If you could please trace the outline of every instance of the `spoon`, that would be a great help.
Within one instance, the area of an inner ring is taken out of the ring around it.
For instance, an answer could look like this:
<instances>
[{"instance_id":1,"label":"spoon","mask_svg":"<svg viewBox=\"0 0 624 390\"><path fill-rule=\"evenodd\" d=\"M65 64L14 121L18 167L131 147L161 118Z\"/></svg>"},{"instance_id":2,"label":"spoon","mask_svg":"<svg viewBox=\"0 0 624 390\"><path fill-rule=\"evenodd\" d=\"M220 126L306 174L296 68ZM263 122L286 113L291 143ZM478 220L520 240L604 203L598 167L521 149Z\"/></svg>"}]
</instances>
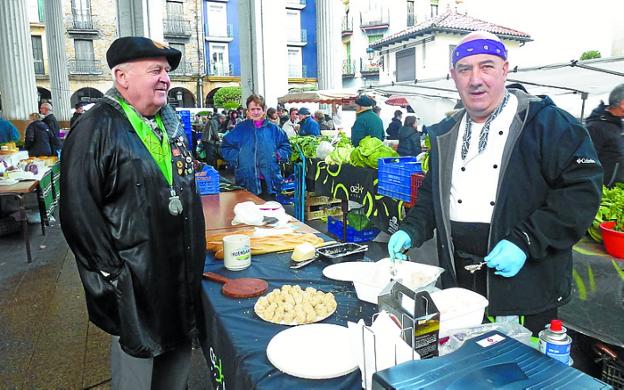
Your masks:
<instances>
[{"instance_id":1,"label":"spoon","mask_svg":"<svg viewBox=\"0 0 624 390\"><path fill-rule=\"evenodd\" d=\"M464 269L472 274L473 274L477 271L481 270L484 264L485 266L486 262L483 261L475 264L471 264L464 266Z\"/></svg>"}]
</instances>

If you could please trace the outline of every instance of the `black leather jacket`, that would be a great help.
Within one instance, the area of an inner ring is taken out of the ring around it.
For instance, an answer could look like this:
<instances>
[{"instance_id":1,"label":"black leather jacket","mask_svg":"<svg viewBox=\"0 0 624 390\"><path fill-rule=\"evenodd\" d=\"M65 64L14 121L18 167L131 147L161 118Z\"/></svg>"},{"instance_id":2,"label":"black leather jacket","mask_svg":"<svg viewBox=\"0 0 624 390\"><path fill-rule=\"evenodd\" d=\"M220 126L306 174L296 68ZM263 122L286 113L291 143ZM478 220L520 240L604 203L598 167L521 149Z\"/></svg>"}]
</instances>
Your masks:
<instances>
[{"instance_id":1,"label":"black leather jacket","mask_svg":"<svg viewBox=\"0 0 624 390\"><path fill-rule=\"evenodd\" d=\"M170 191L163 175L115 100L107 96L83 115L65 142L61 164L61 186L60 215L62 230L75 257L85 292L90 320L108 333L120 336L120 342L125 352L136 357L153 357L172 349L189 339L198 327L197 320L201 318L200 285L205 253L204 222L201 203L195 189L194 173L179 175L175 164L181 157L173 153L173 182L184 208L182 215L172 216L168 210ZM175 111L166 106L160 111L169 136L176 140L183 132Z\"/></svg>"}]
</instances>

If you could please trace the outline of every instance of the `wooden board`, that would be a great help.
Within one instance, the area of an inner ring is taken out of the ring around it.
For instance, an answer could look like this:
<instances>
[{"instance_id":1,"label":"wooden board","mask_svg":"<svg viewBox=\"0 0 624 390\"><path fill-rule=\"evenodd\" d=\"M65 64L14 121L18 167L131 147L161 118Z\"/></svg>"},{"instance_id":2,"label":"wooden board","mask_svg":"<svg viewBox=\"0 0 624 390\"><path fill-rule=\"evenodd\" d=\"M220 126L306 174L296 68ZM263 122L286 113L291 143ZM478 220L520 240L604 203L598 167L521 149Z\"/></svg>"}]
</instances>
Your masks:
<instances>
[{"instance_id":1,"label":"wooden board","mask_svg":"<svg viewBox=\"0 0 624 390\"><path fill-rule=\"evenodd\" d=\"M206 279L218 282L223 283L222 293L226 296L234 298L248 298L260 296L268 289L268 283L262 279L252 278L244 278L230 279L218 274L210 272L205 272L203 275Z\"/></svg>"},{"instance_id":2,"label":"wooden board","mask_svg":"<svg viewBox=\"0 0 624 390\"><path fill-rule=\"evenodd\" d=\"M298 245L304 243L309 243L315 246L324 243L323 239L311 233L290 233L271 236L251 237L250 242L252 255L257 255L276 252L292 250ZM222 239L218 241L207 241L206 244L207 249L215 252L215 258L220 260L224 258L223 251L223 242Z\"/></svg>"}]
</instances>

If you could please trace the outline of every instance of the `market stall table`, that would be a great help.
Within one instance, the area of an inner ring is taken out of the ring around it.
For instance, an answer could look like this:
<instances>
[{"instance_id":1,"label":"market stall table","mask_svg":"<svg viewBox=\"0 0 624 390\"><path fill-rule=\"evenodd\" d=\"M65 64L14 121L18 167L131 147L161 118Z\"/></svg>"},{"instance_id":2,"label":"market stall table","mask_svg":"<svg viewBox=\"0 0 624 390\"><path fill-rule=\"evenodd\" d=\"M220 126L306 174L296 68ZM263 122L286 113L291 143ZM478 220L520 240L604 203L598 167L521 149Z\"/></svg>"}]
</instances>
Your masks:
<instances>
[{"instance_id":1,"label":"market stall table","mask_svg":"<svg viewBox=\"0 0 624 390\"><path fill-rule=\"evenodd\" d=\"M214 389L307 389L311 388L340 389L361 389L361 376L359 370L334 379L314 380L302 379L285 374L276 369L269 361L266 354L267 345L273 336L290 327L266 322L256 315L253 308L257 298L245 299L233 299L224 296L221 291L222 284L204 280L202 284L202 302L207 333L202 342L202 348L210 369ZM230 278L252 277L264 279L268 282L270 291L285 284L298 285L304 288L311 286L324 292L332 292L337 302L337 309L335 313L321 322L347 326L347 321L356 321L361 318L366 319L369 324L371 317L375 310L376 306L358 300L351 283L329 280L322 276L322 268L329 263L319 260L299 270L288 269L291 253L259 255L252 258L252 265L248 269L236 272L228 271L223 267L223 262L215 260L210 252L206 258L205 271L218 273Z\"/></svg>"},{"instance_id":2,"label":"market stall table","mask_svg":"<svg viewBox=\"0 0 624 390\"><path fill-rule=\"evenodd\" d=\"M206 231L211 233L226 232L229 230L236 230L249 225L232 225L231 223L235 215L234 210L235 205L242 202L251 201L257 204L263 204L265 201L249 191L243 190L235 190L237 191L222 192L218 194L206 195L202 196L202 206L205 222L205 227ZM314 232L311 228L293 218L293 223L299 231L308 232Z\"/></svg>"},{"instance_id":3,"label":"market stall table","mask_svg":"<svg viewBox=\"0 0 624 390\"><path fill-rule=\"evenodd\" d=\"M32 261L29 232L24 201L24 196L37 190L39 183L36 179L32 181L22 181L12 185L4 186L0 186L0 197L18 198L20 205L20 219L22 223L22 231L27 253L27 262L31 263Z\"/></svg>"}]
</instances>

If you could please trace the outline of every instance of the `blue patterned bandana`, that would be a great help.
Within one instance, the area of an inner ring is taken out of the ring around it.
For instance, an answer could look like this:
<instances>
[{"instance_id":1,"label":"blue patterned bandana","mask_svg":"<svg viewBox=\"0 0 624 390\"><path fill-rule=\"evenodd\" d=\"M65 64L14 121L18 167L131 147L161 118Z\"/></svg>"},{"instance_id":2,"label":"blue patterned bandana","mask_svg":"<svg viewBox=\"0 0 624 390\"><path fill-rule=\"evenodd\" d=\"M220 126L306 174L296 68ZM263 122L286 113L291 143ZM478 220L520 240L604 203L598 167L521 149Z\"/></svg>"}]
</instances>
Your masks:
<instances>
[{"instance_id":1,"label":"blue patterned bandana","mask_svg":"<svg viewBox=\"0 0 624 390\"><path fill-rule=\"evenodd\" d=\"M488 54L497 56L505 60L507 59L507 52L503 43L495 40L487 39L476 39L471 41L465 42L457 46L454 50L452 56L453 67L460 59L470 56L480 54Z\"/></svg>"}]
</instances>

